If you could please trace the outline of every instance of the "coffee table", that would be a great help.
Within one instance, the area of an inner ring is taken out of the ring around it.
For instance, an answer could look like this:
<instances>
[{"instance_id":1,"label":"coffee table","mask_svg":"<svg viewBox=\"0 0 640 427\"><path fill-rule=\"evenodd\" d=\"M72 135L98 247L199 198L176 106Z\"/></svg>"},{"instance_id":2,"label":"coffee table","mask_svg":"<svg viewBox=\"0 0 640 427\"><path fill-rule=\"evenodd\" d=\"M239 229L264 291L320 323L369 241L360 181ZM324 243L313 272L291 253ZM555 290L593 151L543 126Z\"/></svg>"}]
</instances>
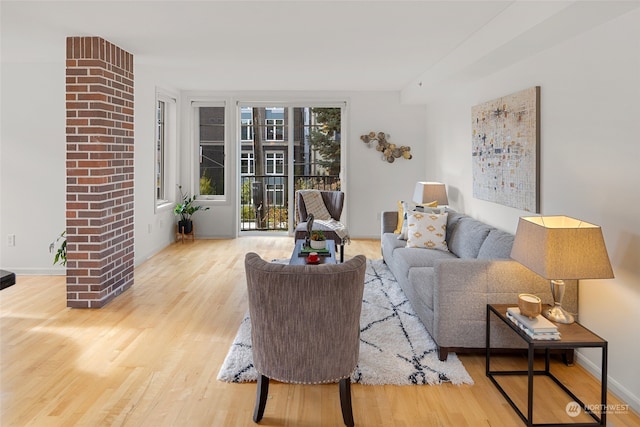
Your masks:
<instances>
[{"instance_id":1,"label":"coffee table","mask_svg":"<svg viewBox=\"0 0 640 427\"><path fill-rule=\"evenodd\" d=\"M297 240L289 262L290 265L309 265L334 264L336 263L335 242L332 240L326 240L328 250L329 248L329 253L325 255L324 254L319 256L319 262L316 264L310 264L306 262L306 255L299 255L305 241L304 239Z\"/></svg>"}]
</instances>

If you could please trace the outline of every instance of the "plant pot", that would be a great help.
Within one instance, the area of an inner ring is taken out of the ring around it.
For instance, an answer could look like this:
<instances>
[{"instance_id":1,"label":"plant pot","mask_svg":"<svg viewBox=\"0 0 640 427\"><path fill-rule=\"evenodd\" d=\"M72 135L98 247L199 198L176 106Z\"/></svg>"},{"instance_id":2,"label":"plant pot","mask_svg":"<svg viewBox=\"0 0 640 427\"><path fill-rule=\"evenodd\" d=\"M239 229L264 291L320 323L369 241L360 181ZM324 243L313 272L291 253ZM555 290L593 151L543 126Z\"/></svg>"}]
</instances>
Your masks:
<instances>
[{"instance_id":1,"label":"plant pot","mask_svg":"<svg viewBox=\"0 0 640 427\"><path fill-rule=\"evenodd\" d=\"M326 247L326 240L319 241L317 240L310 240L310 245L312 249L325 249Z\"/></svg>"},{"instance_id":2,"label":"plant pot","mask_svg":"<svg viewBox=\"0 0 640 427\"><path fill-rule=\"evenodd\" d=\"M193 223L190 219L185 221L182 220L178 222L178 229L179 233L184 234L189 234L192 232L193 228Z\"/></svg>"}]
</instances>

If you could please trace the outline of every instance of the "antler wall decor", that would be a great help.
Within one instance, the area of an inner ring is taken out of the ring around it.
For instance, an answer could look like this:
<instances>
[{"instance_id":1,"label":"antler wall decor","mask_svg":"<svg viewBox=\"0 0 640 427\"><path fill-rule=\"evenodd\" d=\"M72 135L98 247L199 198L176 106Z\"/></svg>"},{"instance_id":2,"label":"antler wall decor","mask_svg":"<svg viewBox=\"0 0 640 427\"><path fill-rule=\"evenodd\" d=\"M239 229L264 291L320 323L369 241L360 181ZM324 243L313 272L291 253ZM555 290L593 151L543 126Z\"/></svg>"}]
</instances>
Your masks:
<instances>
[{"instance_id":1,"label":"antler wall decor","mask_svg":"<svg viewBox=\"0 0 640 427\"><path fill-rule=\"evenodd\" d=\"M374 132L372 131L365 135L361 135L360 139L370 147L372 142L377 141L376 150L382 153L382 160L392 163L398 158L402 157L406 159L411 159L412 157L410 152L411 148L407 146L398 146L387 141L387 137L391 136L383 132Z\"/></svg>"}]
</instances>

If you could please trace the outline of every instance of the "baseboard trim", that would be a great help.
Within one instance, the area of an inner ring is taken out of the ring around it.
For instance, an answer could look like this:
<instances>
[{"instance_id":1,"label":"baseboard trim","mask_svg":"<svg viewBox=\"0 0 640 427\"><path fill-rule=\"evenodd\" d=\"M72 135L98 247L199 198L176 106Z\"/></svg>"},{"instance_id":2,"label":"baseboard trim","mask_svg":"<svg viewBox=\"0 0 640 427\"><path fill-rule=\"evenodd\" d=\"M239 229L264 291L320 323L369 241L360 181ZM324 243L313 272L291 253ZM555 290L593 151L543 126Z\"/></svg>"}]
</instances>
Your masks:
<instances>
[{"instance_id":1,"label":"baseboard trim","mask_svg":"<svg viewBox=\"0 0 640 427\"><path fill-rule=\"evenodd\" d=\"M615 395L620 400L629 405L630 409L639 414L640 414L640 397L637 396L609 375L607 378L607 385L608 391ZM602 371L600 366L595 364L577 350L576 353L576 357L577 363L594 376L599 379L601 376Z\"/></svg>"},{"instance_id":2,"label":"baseboard trim","mask_svg":"<svg viewBox=\"0 0 640 427\"><path fill-rule=\"evenodd\" d=\"M21 275L26 276L66 276L66 268L7 268L7 269L15 273L16 277Z\"/></svg>"}]
</instances>

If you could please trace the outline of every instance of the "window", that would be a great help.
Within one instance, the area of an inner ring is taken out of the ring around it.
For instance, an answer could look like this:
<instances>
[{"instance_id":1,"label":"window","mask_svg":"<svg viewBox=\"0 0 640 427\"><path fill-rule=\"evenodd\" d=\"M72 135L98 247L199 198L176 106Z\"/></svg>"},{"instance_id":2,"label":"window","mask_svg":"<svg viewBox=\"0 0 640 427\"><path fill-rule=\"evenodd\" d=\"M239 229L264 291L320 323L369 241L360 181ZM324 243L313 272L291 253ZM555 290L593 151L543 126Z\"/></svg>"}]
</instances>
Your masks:
<instances>
[{"instance_id":1,"label":"window","mask_svg":"<svg viewBox=\"0 0 640 427\"><path fill-rule=\"evenodd\" d=\"M166 103L162 100L157 100L156 119L156 137L155 160L155 174L156 202L162 202L166 200L165 193L165 184L164 180L165 176L165 155L166 125Z\"/></svg>"},{"instance_id":2,"label":"window","mask_svg":"<svg viewBox=\"0 0 640 427\"><path fill-rule=\"evenodd\" d=\"M154 151L154 189L155 205L157 206L169 204L174 193L171 191L175 186L175 177L177 142L177 114L176 99L164 93L157 92L156 97L155 137L153 153Z\"/></svg>"},{"instance_id":3,"label":"window","mask_svg":"<svg viewBox=\"0 0 640 427\"><path fill-rule=\"evenodd\" d=\"M252 112L251 108L243 107L241 110L241 141L253 141L253 127Z\"/></svg>"},{"instance_id":4,"label":"window","mask_svg":"<svg viewBox=\"0 0 640 427\"><path fill-rule=\"evenodd\" d=\"M265 122L266 122L265 131L266 131L265 140L270 141L284 141L284 119L266 119Z\"/></svg>"},{"instance_id":5,"label":"window","mask_svg":"<svg viewBox=\"0 0 640 427\"><path fill-rule=\"evenodd\" d=\"M285 112L284 108L278 107L265 108L265 132L264 137L265 141L284 141L285 137L284 132Z\"/></svg>"},{"instance_id":6,"label":"window","mask_svg":"<svg viewBox=\"0 0 640 427\"><path fill-rule=\"evenodd\" d=\"M268 205L284 206L285 196L285 189L283 184L267 184L266 186Z\"/></svg>"},{"instance_id":7,"label":"window","mask_svg":"<svg viewBox=\"0 0 640 427\"><path fill-rule=\"evenodd\" d=\"M341 175L343 118L346 114L346 102L322 102L309 104L262 101L244 103L238 100L237 117L234 123L237 132L236 149L240 158L238 163L239 187L238 191L240 231L292 231L295 224L295 190L304 189L341 190Z\"/></svg>"},{"instance_id":8,"label":"window","mask_svg":"<svg viewBox=\"0 0 640 427\"><path fill-rule=\"evenodd\" d=\"M226 145L225 140L226 135L225 126L225 106L196 106L197 135L199 154L199 195L212 199L223 199L226 193L225 180L225 166L226 162L225 155L225 149Z\"/></svg>"},{"instance_id":9,"label":"window","mask_svg":"<svg viewBox=\"0 0 640 427\"><path fill-rule=\"evenodd\" d=\"M265 173L268 175L284 175L284 152L276 152L272 151L265 154Z\"/></svg>"},{"instance_id":10,"label":"window","mask_svg":"<svg viewBox=\"0 0 640 427\"><path fill-rule=\"evenodd\" d=\"M254 156L254 152L244 151L241 155L241 174L246 175L252 175L255 173Z\"/></svg>"}]
</instances>

